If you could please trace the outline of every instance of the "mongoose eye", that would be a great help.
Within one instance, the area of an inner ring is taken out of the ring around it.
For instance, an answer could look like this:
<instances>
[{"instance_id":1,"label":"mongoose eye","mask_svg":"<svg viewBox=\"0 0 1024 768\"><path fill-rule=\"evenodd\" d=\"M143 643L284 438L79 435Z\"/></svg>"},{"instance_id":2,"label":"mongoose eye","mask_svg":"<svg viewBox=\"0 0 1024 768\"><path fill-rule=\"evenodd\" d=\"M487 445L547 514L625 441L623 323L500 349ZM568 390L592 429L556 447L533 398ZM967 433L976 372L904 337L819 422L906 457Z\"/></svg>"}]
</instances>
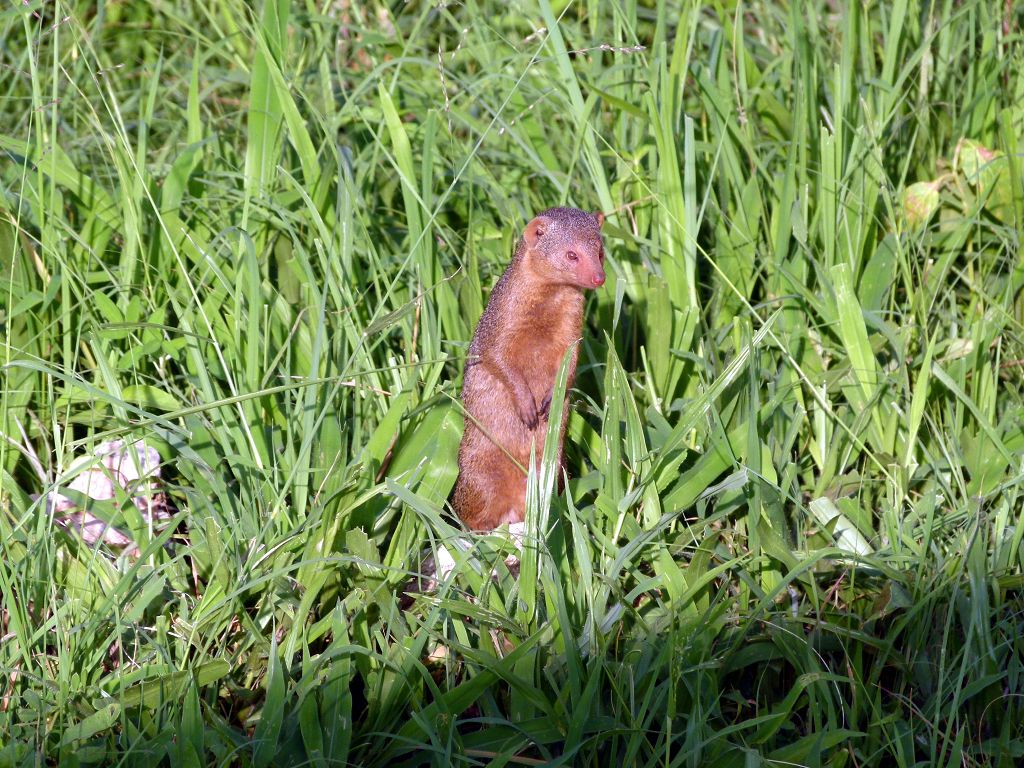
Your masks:
<instances>
[{"instance_id":1,"label":"mongoose eye","mask_svg":"<svg viewBox=\"0 0 1024 768\"><path fill-rule=\"evenodd\" d=\"M578 254L571 250L566 253L567 261L573 262L577 262L579 258Z\"/></svg>"}]
</instances>

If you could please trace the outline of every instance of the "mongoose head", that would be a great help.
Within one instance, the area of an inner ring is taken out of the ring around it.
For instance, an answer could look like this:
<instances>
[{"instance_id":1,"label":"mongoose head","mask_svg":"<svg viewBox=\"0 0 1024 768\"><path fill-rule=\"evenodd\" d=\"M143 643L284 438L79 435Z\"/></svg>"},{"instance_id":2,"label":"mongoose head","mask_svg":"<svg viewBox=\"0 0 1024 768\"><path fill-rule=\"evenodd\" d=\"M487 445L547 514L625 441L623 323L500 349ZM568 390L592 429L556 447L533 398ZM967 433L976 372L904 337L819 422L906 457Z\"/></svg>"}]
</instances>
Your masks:
<instances>
[{"instance_id":1,"label":"mongoose head","mask_svg":"<svg viewBox=\"0 0 1024 768\"><path fill-rule=\"evenodd\" d=\"M546 210L534 218L525 229L521 246L524 259L532 272L546 282L573 286L583 290L601 287L605 281L603 244L600 230L604 220L602 212L591 214L578 209L560 207Z\"/></svg>"}]
</instances>

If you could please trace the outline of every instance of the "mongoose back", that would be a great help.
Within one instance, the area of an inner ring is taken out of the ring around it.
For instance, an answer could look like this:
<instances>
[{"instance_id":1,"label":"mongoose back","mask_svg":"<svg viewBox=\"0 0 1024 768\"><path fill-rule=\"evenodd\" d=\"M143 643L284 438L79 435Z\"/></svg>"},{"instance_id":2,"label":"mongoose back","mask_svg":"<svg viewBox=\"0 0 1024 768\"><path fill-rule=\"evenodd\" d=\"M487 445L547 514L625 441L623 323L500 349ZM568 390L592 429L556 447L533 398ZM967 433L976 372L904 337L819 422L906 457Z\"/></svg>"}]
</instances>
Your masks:
<instances>
[{"instance_id":1,"label":"mongoose back","mask_svg":"<svg viewBox=\"0 0 1024 768\"><path fill-rule=\"evenodd\" d=\"M527 480L523 468L528 467L533 443L538 464L542 455L554 382L566 350L572 348L568 387L573 383L583 322L584 290L600 287L605 281L603 244L600 229L605 217L571 208L552 208L538 215L526 227L511 262L495 286L471 341L465 371L462 400L467 416L459 454L459 473L453 497L455 510L470 529L486 530L524 521ZM562 461L568 409L563 407L557 461Z\"/></svg>"}]
</instances>

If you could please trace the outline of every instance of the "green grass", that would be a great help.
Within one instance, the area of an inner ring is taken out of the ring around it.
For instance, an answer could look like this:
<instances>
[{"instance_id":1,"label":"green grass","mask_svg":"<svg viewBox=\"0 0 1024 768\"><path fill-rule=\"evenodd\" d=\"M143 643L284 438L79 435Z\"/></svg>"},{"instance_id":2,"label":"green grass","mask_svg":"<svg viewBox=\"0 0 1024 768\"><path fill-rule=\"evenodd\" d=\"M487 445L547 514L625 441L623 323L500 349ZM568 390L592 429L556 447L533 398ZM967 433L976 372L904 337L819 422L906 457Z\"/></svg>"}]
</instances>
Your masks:
<instances>
[{"instance_id":1,"label":"green grass","mask_svg":"<svg viewBox=\"0 0 1024 768\"><path fill-rule=\"evenodd\" d=\"M29 3L0 10L0 382L0 765L171 765L1016 766L1024 754L1024 260L1024 12L1001 2L768 3L442 3L282 2ZM430 547L465 535L447 505L463 418L456 404L467 341L521 228L534 212L561 203L605 211L609 280L589 301L569 429L567 494L552 498L551 458L534 482L523 576L514 580L500 564L510 546L498 536L473 536L453 578L407 606L399 593ZM51 491L72 460L112 437L143 439L161 450L167 487L180 512L171 528L151 531L126 498L101 508L139 541L138 557L84 541L53 523L38 495Z\"/></svg>"}]
</instances>

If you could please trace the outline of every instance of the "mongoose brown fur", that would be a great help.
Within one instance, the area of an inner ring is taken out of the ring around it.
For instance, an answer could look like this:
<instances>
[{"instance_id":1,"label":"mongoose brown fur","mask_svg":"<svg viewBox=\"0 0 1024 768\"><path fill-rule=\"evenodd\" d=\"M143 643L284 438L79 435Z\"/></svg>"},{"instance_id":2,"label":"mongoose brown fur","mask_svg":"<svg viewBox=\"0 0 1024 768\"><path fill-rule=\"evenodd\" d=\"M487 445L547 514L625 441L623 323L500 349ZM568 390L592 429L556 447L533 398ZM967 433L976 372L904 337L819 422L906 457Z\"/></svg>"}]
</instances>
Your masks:
<instances>
[{"instance_id":1,"label":"mongoose brown fur","mask_svg":"<svg viewBox=\"0 0 1024 768\"><path fill-rule=\"evenodd\" d=\"M511 262L495 286L472 339L466 364L462 400L467 416L459 454L459 472L453 499L455 510L470 529L485 530L524 521L527 479L523 468L528 467L533 444L538 465L542 454L554 382L566 350L572 348L568 387L573 383L583 322L584 290L600 287L605 281L603 244L600 229L605 217L572 208L552 208L538 215L526 227ZM561 466L568 410L563 408L557 459Z\"/></svg>"}]
</instances>

